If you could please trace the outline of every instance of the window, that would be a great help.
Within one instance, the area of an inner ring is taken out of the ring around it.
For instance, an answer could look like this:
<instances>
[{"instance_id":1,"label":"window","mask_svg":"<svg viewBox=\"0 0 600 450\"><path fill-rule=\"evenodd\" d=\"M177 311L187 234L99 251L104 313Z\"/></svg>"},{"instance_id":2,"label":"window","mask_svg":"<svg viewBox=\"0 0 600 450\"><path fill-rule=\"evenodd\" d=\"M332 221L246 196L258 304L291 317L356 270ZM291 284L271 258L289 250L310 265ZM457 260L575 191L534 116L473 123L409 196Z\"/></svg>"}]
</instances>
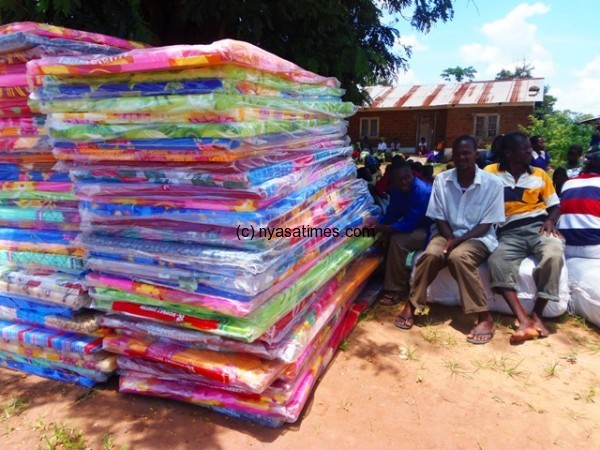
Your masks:
<instances>
[{"instance_id":1,"label":"window","mask_svg":"<svg viewBox=\"0 0 600 450\"><path fill-rule=\"evenodd\" d=\"M365 136L368 138L379 138L379 118L367 117L369 118L360 118L360 136L361 138Z\"/></svg>"},{"instance_id":2,"label":"window","mask_svg":"<svg viewBox=\"0 0 600 450\"><path fill-rule=\"evenodd\" d=\"M480 115L475 115L474 126L474 136L482 138L491 138L495 137L498 133L499 127L499 114L482 114Z\"/></svg>"}]
</instances>

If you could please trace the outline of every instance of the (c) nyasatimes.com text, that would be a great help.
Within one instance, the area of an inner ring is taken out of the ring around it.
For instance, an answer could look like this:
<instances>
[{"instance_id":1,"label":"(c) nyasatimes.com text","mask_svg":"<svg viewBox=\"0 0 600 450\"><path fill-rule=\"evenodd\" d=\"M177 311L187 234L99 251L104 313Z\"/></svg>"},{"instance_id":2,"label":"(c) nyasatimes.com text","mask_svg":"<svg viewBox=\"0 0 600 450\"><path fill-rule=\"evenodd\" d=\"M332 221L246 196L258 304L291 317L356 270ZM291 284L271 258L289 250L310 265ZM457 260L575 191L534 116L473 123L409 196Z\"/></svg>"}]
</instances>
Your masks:
<instances>
[{"instance_id":1,"label":"(c) nyasatimes.com text","mask_svg":"<svg viewBox=\"0 0 600 450\"><path fill-rule=\"evenodd\" d=\"M375 230L372 228L326 228L306 226L291 228L269 227L255 227L252 225L245 227L238 224L237 231L237 236L238 240L247 239L265 239L270 240L274 238L328 238L332 237L336 238L345 237L375 237Z\"/></svg>"}]
</instances>

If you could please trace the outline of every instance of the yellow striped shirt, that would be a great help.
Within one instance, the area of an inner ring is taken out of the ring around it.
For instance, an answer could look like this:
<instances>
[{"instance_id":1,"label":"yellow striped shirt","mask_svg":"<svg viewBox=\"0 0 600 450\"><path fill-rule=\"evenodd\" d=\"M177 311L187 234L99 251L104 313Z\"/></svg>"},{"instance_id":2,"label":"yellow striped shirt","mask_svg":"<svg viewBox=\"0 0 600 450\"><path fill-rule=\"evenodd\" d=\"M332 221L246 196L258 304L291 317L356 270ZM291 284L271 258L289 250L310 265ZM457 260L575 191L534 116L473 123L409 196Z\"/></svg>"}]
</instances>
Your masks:
<instances>
[{"instance_id":1,"label":"yellow striped shirt","mask_svg":"<svg viewBox=\"0 0 600 450\"><path fill-rule=\"evenodd\" d=\"M505 225L513 221L545 215L548 208L559 204L560 202L555 190L551 179L542 169L535 167L530 167L530 170L521 175L516 182L510 172L499 168L499 164L493 164L485 167L485 171L498 176L502 182L504 189L504 199L506 220Z\"/></svg>"}]
</instances>

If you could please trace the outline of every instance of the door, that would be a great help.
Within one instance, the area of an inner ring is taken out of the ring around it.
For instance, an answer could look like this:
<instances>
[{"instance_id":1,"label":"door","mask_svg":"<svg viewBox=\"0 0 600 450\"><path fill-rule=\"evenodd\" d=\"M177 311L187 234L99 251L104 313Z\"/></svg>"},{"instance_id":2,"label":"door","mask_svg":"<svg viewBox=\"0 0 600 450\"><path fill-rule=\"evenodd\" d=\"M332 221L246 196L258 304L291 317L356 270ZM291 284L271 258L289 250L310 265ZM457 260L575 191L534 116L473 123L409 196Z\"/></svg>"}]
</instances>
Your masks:
<instances>
[{"instance_id":1,"label":"door","mask_svg":"<svg viewBox=\"0 0 600 450\"><path fill-rule=\"evenodd\" d=\"M417 129L417 134L415 142L415 148L422 137L424 137L428 145L429 150L430 149L435 147L434 138L434 118L433 113L420 113Z\"/></svg>"}]
</instances>

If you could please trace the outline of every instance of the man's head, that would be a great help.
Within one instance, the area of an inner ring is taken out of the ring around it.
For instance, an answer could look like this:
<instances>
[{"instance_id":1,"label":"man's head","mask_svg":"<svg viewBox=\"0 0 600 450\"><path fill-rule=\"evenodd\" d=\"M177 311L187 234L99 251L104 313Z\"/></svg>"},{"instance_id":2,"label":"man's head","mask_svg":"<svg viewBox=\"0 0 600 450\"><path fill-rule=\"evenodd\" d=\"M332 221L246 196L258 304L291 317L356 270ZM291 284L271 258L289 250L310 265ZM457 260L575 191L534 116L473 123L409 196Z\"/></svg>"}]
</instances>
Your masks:
<instances>
[{"instance_id":1,"label":"man's head","mask_svg":"<svg viewBox=\"0 0 600 450\"><path fill-rule=\"evenodd\" d=\"M526 135L520 132L513 132L505 135L502 140L501 149L501 155L504 161L510 164L514 164L518 165L521 164L527 166L530 164L532 156L532 150L530 142Z\"/></svg>"},{"instance_id":2,"label":"man's head","mask_svg":"<svg viewBox=\"0 0 600 450\"><path fill-rule=\"evenodd\" d=\"M364 161L364 165L372 174L376 173L379 169L380 165L380 161L375 157L371 155L370 155L366 157Z\"/></svg>"},{"instance_id":3,"label":"man's head","mask_svg":"<svg viewBox=\"0 0 600 450\"><path fill-rule=\"evenodd\" d=\"M568 148L567 155L567 160L569 164L569 165L574 166L578 164L580 159L582 155L582 147L578 145L572 145Z\"/></svg>"},{"instance_id":4,"label":"man's head","mask_svg":"<svg viewBox=\"0 0 600 450\"><path fill-rule=\"evenodd\" d=\"M461 135L453 142L452 149L452 160L455 166L458 171L471 170L475 169L475 163L478 155L477 150L477 144L475 139L469 135Z\"/></svg>"},{"instance_id":5,"label":"man's head","mask_svg":"<svg viewBox=\"0 0 600 450\"><path fill-rule=\"evenodd\" d=\"M391 186L396 188L400 190L401 192L406 193L410 192L414 178L412 174L411 167L407 164L397 164L399 165L392 166L390 176Z\"/></svg>"},{"instance_id":6,"label":"man's head","mask_svg":"<svg viewBox=\"0 0 600 450\"><path fill-rule=\"evenodd\" d=\"M583 173L600 173L600 145L596 145L591 147L585 154Z\"/></svg>"},{"instance_id":7,"label":"man's head","mask_svg":"<svg viewBox=\"0 0 600 450\"><path fill-rule=\"evenodd\" d=\"M500 154L502 146L502 140L504 137L504 135L497 135L493 140L490 148L492 155L496 158L498 158Z\"/></svg>"},{"instance_id":8,"label":"man's head","mask_svg":"<svg viewBox=\"0 0 600 450\"><path fill-rule=\"evenodd\" d=\"M530 139L530 143L533 150L538 152L541 151L545 150L545 142L543 137L541 136L532 136Z\"/></svg>"}]
</instances>

